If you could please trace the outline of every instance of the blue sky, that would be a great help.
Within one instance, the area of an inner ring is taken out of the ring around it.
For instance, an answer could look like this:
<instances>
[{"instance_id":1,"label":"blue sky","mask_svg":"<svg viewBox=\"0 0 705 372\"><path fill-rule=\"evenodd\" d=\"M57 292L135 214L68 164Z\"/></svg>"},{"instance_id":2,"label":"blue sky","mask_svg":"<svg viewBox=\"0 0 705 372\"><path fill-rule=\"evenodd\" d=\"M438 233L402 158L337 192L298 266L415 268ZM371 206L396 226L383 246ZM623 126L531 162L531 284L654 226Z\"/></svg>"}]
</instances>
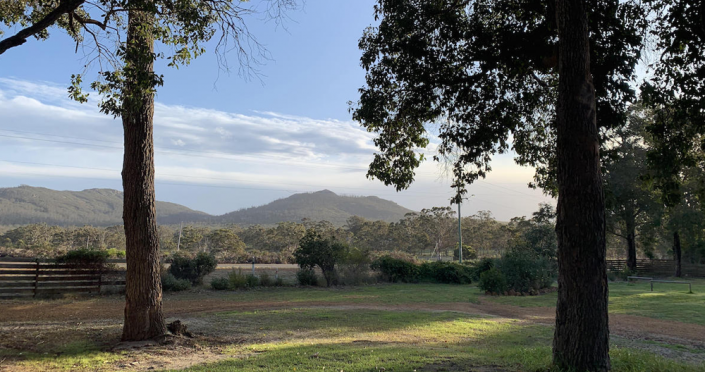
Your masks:
<instances>
[{"instance_id":1,"label":"blue sky","mask_svg":"<svg viewBox=\"0 0 705 372\"><path fill-rule=\"evenodd\" d=\"M189 66L175 70L159 64L156 71L164 74L166 83L158 92L155 119L155 142L157 150L157 198L216 214L264 203L295 193L328 189L341 194L376 195L416 210L448 204L452 191L441 167L431 162L423 164L416 182L409 190L399 193L379 182L366 179L365 172L374 152L373 136L351 121L347 102L357 100L357 89L364 84L364 71L359 65L357 42L365 27L373 24L373 0L307 0L303 9L291 12L284 26L254 18L247 20L250 30L268 50L272 58L259 66L259 77L244 81L235 70L229 74L219 70L215 56L211 53L201 56ZM96 100L80 105L67 99L66 90L71 74L82 72L85 61L69 38L55 30L47 41L33 40L0 56L0 175L0 188L22 184L70 190L104 187L120 189L121 145L122 130L120 122L99 113ZM490 209L498 219L507 220L514 216L529 215L541 201L551 201L539 192L525 188L534 170L514 165L510 155L494 159L493 174L469 189L476 196L466 205L464 214ZM86 81L96 75L94 69L86 72ZM231 63L236 63L236 55L230 55Z\"/></svg>"}]
</instances>

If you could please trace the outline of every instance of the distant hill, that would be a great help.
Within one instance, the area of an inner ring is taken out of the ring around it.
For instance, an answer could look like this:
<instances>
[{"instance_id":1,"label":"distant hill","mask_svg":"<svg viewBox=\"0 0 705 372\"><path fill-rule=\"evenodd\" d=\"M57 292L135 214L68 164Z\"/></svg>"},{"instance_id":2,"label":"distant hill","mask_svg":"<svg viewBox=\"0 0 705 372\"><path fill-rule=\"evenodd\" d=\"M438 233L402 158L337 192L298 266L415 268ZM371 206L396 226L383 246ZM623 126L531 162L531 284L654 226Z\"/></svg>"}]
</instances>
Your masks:
<instances>
[{"instance_id":1,"label":"distant hill","mask_svg":"<svg viewBox=\"0 0 705 372\"><path fill-rule=\"evenodd\" d=\"M58 191L45 188L25 186L10 188L0 188L0 225L19 225L35 223L45 223L53 225L92 225L99 226L118 225L122 224L123 193L119 191L110 189L92 189L80 191ZM205 213L193 210L178 204L157 201L158 224L174 224L184 221L200 221L212 216Z\"/></svg>"},{"instance_id":2,"label":"distant hill","mask_svg":"<svg viewBox=\"0 0 705 372\"><path fill-rule=\"evenodd\" d=\"M304 217L313 220L326 220L337 226L343 226L350 216L359 216L371 220L383 220L389 222L395 222L403 218L405 214L412 211L391 201L372 196L363 197L351 196L341 196L327 190L310 193L301 193L277 200L263 206L249 208L229 213L215 218L219 223L258 224L273 224L285 221L300 222Z\"/></svg>"},{"instance_id":3,"label":"distant hill","mask_svg":"<svg viewBox=\"0 0 705 372\"><path fill-rule=\"evenodd\" d=\"M318 221L327 220L337 226L343 226L348 218L355 215L371 220L398 221L411 211L393 202L373 196L364 197L340 196L327 190L317 192L295 194L286 198L277 200L263 206L244 209L218 216L214 216L173 203L157 201L158 224L200 223L223 224L233 223L242 224L260 224L267 225L287 221L299 222L304 218ZM20 225L38 223L67 226L72 225L80 226L85 225L105 226L122 224L123 193L119 191L110 189L92 189L80 191L60 191L24 185L12 188L0 188L0 225Z\"/></svg>"}]
</instances>

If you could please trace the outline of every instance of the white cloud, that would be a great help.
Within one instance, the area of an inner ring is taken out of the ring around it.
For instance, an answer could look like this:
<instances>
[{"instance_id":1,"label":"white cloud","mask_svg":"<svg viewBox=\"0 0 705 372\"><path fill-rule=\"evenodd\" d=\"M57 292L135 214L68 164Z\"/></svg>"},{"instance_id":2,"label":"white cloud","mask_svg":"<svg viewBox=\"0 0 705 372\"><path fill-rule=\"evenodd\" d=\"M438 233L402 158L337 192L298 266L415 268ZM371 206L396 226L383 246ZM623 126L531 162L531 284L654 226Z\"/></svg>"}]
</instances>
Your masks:
<instances>
[{"instance_id":1,"label":"white cloud","mask_svg":"<svg viewBox=\"0 0 705 372\"><path fill-rule=\"evenodd\" d=\"M297 191L312 191L328 188L340 193L363 195L376 195L394 200L414 209L447 204L452 194L449 180L440 176L439 165L432 162L423 163L417 174L417 180L408 191L397 193L392 188L366 178L367 167L375 150L373 143L374 136L351 121L316 119L269 112L258 112L248 115L215 110L158 103L155 108L156 181L164 183L227 187L241 190L233 193L233 200L215 204L226 210L210 210L217 213L248 206L250 201L242 189L263 189ZM88 188L91 179L119 180L122 157L122 126L120 121L100 113L95 103L80 105L68 99L65 88L49 83L0 78L0 176L17 178L58 177L76 180L77 188ZM492 209L498 217L505 219L518 214L529 214L543 198L523 185L531 179L534 170L515 166L509 156L495 158L490 182L507 182L503 189L480 182L469 191L477 196L469 203L471 210ZM439 139L430 134L431 147L422 152L434 155ZM187 204L192 195L185 193L182 200L171 201Z\"/></svg>"}]
</instances>

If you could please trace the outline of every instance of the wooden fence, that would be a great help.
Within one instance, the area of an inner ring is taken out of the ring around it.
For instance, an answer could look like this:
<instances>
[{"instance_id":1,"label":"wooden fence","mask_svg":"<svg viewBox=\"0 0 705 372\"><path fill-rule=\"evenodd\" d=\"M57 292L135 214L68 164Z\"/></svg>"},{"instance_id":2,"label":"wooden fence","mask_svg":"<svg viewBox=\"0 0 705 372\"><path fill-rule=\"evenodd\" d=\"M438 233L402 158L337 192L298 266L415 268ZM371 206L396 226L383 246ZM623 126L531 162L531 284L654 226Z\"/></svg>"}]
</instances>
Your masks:
<instances>
[{"instance_id":1,"label":"wooden fence","mask_svg":"<svg viewBox=\"0 0 705 372\"><path fill-rule=\"evenodd\" d=\"M0 298L54 294L73 293L77 292L98 293L105 287L110 286L122 289L125 285L124 271L116 270L109 270L85 266L78 266L74 264L63 264L39 260L12 258L0 258Z\"/></svg>"},{"instance_id":2,"label":"wooden fence","mask_svg":"<svg viewBox=\"0 0 705 372\"><path fill-rule=\"evenodd\" d=\"M675 275L675 261L671 260L646 260L637 260L637 268L636 270L638 275L644 275L662 277L670 277ZM681 266L682 270L682 276L687 277L705 277L705 265L682 262ZM626 260L607 260L607 264L608 270L615 271L622 271L626 266Z\"/></svg>"}]
</instances>

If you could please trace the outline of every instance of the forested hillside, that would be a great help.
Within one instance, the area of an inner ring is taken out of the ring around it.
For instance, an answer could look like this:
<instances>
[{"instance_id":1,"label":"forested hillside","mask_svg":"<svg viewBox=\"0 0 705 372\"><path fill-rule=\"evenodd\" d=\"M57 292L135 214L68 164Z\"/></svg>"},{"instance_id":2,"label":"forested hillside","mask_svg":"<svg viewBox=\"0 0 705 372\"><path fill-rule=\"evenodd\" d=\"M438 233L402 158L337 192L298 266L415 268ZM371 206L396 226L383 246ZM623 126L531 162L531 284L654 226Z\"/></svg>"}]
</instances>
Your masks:
<instances>
[{"instance_id":1,"label":"forested hillside","mask_svg":"<svg viewBox=\"0 0 705 372\"><path fill-rule=\"evenodd\" d=\"M275 224L281 222L298 222L305 218L317 221L327 221L336 226L343 226L350 217L359 216L371 220L380 220L388 222L395 222L400 220L408 213L412 211L388 200L372 196L365 197L347 196L340 196L328 190L323 190L316 192L295 194L289 197L275 201L263 206L244 209L226 214L215 219L220 223L257 224Z\"/></svg>"},{"instance_id":2,"label":"forested hillside","mask_svg":"<svg viewBox=\"0 0 705 372\"><path fill-rule=\"evenodd\" d=\"M38 223L64 226L81 225L108 226L122 224L123 194L117 190L107 189L92 189L80 191L60 191L23 185L19 187L9 188L0 188L0 225L20 225ZM210 215L190 209L184 206L172 203L158 201L156 205L159 224L173 224L182 221L199 222Z\"/></svg>"},{"instance_id":3,"label":"forested hillside","mask_svg":"<svg viewBox=\"0 0 705 372\"><path fill-rule=\"evenodd\" d=\"M327 190L297 194L272 202L263 206L248 208L218 216L214 216L177 204L157 201L157 211L158 223L162 225L185 223L201 223L217 225L225 224L264 225L274 225L281 222L300 222L304 219L315 221L328 221L337 226L343 226L350 217L359 216L369 220L380 220L388 222L396 222L412 211L393 202L372 196L365 197L341 196ZM122 224L123 193L119 191L110 189L94 189L79 191L60 191L24 185L16 188L0 188L0 226L45 223L49 225L70 226L108 226Z\"/></svg>"}]
</instances>

